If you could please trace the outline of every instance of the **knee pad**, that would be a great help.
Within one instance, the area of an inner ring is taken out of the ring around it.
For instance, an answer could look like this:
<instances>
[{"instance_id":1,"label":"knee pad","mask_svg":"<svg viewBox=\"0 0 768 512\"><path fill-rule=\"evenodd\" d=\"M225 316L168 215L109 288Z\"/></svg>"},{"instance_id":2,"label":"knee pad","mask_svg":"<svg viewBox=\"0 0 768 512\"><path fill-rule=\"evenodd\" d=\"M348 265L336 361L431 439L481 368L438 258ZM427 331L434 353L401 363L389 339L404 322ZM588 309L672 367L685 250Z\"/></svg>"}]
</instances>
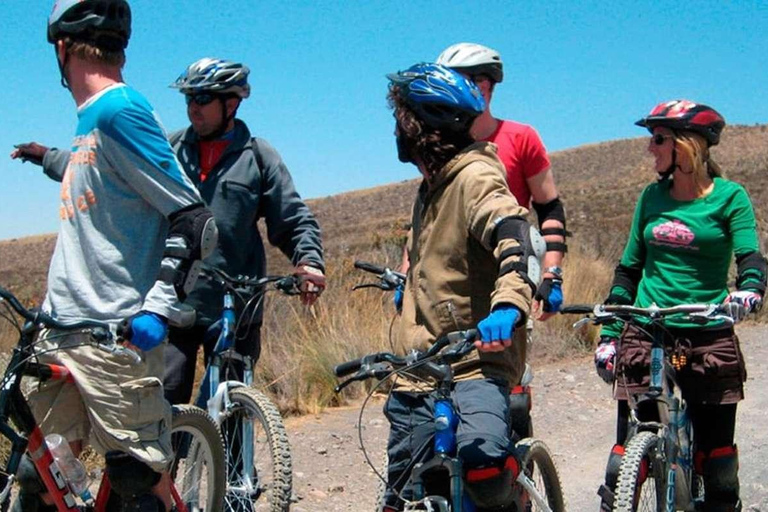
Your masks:
<instances>
[{"instance_id":1,"label":"knee pad","mask_svg":"<svg viewBox=\"0 0 768 512\"><path fill-rule=\"evenodd\" d=\"M144 494L136 498L124 501L122 507L121 512L166 512L165 506L161 500L156 496L152 494Z\"/></svg>"},{"instance_id":2,"label":"knee pad","mask_svg":"<svg viewBox=\"0 0 768 512\"><path fill-rule=\"evenodd\" d=\"M126 502L151 494L152 489L160 480L161 474L156 472L143 462L125 453L116 451L109 451L105 456L106 470L112 489Z\"/></svg>"},{"instance_id":3,"label":"knee pad","mask_svg":"<svg viewBox=\"0 0 768 512\"><path fill-rule=\"evenodd\" d=\"M57 507L54 505L46 505L42 500L39 495L26 494L22 491L18 495L11 508L10 507L10 512L57 512Z\"/></svg>"},{"instance_id":4,"label":"knee pad","mask_svg":"<svg viewBox=\"0 0 768 512\"><path fill-rule=\"evenodd\" d=\"M25 453L22 457L18 468L16 478L19 484L20 490L23 494L36 495L47 492L47 490L31 458Z\"/></svg>"},{"instance_id":5,"label":"knee pad","mask_svg":"<svg viewBox=\"0 0 768 512\"><path fill-rule=\"evenodd\" d=\"M502 465L483 468L469 469L466 473L465 479L467 492L477 506L481 508L495 509L504 507L510 504L513 498L513 485L520 472L520 462L511 454Z\"/></svg>"},{"instance_id":6,"label":"knee pad","mask_svg":"<svg viewBox=\"0 0 768 512\"><path fill-rule=\"evenodd\" d=\"M708 454L697 453L697 469L702 469L701 473L703 477L705 490L705 510L715 512L734 512L740 508L739 494L740 488L738 476L738 453L736 445L712 449Z\"/></svg>"},{"instance_id":7,"label":"knee pad","mask_svg":"<svg viewBox=\"0 0 768 512\"><path fill-rule=\"evenodd\" d=\"M599 487L597 494L601 497L601 511L612 511L616 486L621 463L625 452L624 446L616 444L611 450L606 467L605 476L605 484Z\"/></svg>"}]
</instances>

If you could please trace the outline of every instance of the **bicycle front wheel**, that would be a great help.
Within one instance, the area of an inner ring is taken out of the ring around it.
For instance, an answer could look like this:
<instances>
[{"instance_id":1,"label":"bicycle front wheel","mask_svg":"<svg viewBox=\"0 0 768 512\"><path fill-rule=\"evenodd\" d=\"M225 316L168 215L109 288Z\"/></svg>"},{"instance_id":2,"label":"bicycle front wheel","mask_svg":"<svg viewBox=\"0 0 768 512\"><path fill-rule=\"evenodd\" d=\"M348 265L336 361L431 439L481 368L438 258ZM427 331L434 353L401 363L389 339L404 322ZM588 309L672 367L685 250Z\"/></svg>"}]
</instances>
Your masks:
<instances>
[{"instance_id":1,"label":"bicycle front wheel","mask_svg":"<svg viewBox=\"0 0 768 512\"><path fill-rule=\"evenodd\" d=\"M224 437L227 465L227 482L225 498L226 510L249 512L285 512L289 510L292 488L292 464L289 443L280 413L272 402L262 393L252 388L240 387L230 391L230 406L224 414L222 433Z\"/></svg>"},{"instance_id":2,"label":"bicycle front wheel","mask_svg":"<svg viewBox=\"0 0 768 512\"><path fill-rule=\"evenodd\" d=\"M660 512L665 510L665 457L660 438L652 432L640 432L631 438L627 446L620 466L614 508L614 512Z\"/></svg>"},{"instance_id":3,"label":"bicycle front wheel","mask_svg":"<svg viewBox=\"0 0 768 512\"><path fill-rule=\"evenodd\" d=\"M550 452L545 443L533 438L526 438L517 443L516 448L521 460L521 467L527 477L532 481L535 488L544 500L548 508L553 512L565 512L564 498L562 492L562 488L557 469ZM520 492L517 498L517 510L529 512L543 511L547 509L540 505L534 497L518 485Z\"/></svg>"},{"instance_id":4,"label":"bicycle front wheel","mask_svg":"<svg viewBox=\"0 0 768 512\"><path fill-rule=\"evenodd\" d=\"M174 499L184 503L188 511L198 512L215 512L223 510L224 494L226 479L223 441L217 425L203 409L188 405L178 405L173 407L172 430L172 443L174 454L174 459L171 470L175 494Z\"/></svg>"}]
</instances>

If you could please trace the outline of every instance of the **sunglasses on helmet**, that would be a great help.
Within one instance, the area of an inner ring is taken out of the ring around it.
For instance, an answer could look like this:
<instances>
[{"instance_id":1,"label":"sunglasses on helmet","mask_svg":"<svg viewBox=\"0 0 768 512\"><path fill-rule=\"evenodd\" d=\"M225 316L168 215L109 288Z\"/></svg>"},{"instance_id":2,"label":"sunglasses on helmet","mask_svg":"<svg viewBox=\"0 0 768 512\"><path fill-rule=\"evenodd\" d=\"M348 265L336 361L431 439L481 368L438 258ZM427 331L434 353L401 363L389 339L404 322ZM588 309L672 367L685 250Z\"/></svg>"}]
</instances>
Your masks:
<instances>
[{"instance_id":1,"label":"sunglasses on helmet","mask_svg":"<svg viewBox=\"0 0 768 512\"><path fill-rule=\"evenodd\" d=\"M200 106L204 106L209 104L214 101L217 97L217 95L207 92L202 93L190 94L185 95L186 104L189 105L193 102Z\"/></svg>"},{"instance_id":2,"label":"sunglasses on helmet","mask_svg":"<svg viewBox=\"0 0 768 512\"><path fill-rule=\"evenodd\" d=\"M667 135L663 135L658 133L651 136L651 140L655 145L660 146L664 144L666 139L671 139L674 137Z\"/></svg>"}]
</instances>

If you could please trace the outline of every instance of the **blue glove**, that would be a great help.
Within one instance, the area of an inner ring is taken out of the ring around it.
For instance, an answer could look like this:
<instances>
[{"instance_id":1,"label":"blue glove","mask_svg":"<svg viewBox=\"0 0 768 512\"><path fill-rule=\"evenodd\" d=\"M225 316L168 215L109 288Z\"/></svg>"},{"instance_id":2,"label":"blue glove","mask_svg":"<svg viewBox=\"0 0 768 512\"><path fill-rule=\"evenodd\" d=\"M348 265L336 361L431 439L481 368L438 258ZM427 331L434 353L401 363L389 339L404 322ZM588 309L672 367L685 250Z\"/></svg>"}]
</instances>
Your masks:
<instances>
[{"instance_id":1,"label":"blue glove","mask_svg":"<svg viewBox=\"0 0 768 512\"><path fill-rule=\"evenodd\" d=\"M490 342L511 339L513 335L515 326L521 316L520 311L512 305L500 305L493 310L490 315L483 320L477 325L480 332L480 337L483 342Z\"/></svg>"},{"instance_id":2,"label":"blue glove","mask_svg":"<svg viewBox=\"0 0 768 512\"><path fill-rule=\"evenodd\" d=\"M129 341L134 345L144 351L152 350L163 342L167 335L168 330L167 321L160 316L154 313L146 311L141 311L130 320L130 328L131 336Z\"/></svg>"},{"instance_id":3,"label":"blue glove","mask_svg":"<svg viewBox=\"0 0 768 512\"><path fill-rule=\"evenodd\" d=\"M404 290L404 285L399 285L395 288L394 293L393 301L397 312L400 313L402 310Z\"/></svg>"},{"instance_id":4,"label":"blue glove","mask_svg":"<svg viewBox=\"0 0 768 512\"><path fill-rule=\"evenodd\" d=\"M559 311L563 303L562 280L550 278L545 278L541 283L537 290L535 297L536 300L543 301L543 311L547 313L553 313Z\"/></svg>"}]
</instances>

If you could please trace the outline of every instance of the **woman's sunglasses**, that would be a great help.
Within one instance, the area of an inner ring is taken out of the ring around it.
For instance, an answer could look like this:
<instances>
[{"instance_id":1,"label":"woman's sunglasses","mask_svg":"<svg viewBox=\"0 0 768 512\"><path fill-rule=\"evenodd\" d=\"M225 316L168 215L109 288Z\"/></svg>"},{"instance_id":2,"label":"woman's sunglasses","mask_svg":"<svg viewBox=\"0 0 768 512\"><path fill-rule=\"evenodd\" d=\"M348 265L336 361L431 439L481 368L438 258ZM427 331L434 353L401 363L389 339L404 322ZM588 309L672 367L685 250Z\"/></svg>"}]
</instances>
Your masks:
<instances>
[{"instance_id":1,"label":"woman's sunglasses","mask_svg":"<svg viewBox=\"0 0 768 512\"><path fill-rule=\"evenodd\" d=\"M196 94L191 94L185 95L186 103L188 106L193 102L200 106L204 106L209 104L214 101L218 97L214 94L208 93L198 93Z\"/></svg>"},{"instance_id":2,"label":"woman's sunglasses","mask_svg":"<svg viewBox=\"0 0 768 512\"><path fill-rule=\"evenodd\" d=\"M660 146L664 144L666 139L672 139L673 137L671 136L659 134L653 134L651 138L652 141L655 145Z\"/></svg>"}]
</instances>

